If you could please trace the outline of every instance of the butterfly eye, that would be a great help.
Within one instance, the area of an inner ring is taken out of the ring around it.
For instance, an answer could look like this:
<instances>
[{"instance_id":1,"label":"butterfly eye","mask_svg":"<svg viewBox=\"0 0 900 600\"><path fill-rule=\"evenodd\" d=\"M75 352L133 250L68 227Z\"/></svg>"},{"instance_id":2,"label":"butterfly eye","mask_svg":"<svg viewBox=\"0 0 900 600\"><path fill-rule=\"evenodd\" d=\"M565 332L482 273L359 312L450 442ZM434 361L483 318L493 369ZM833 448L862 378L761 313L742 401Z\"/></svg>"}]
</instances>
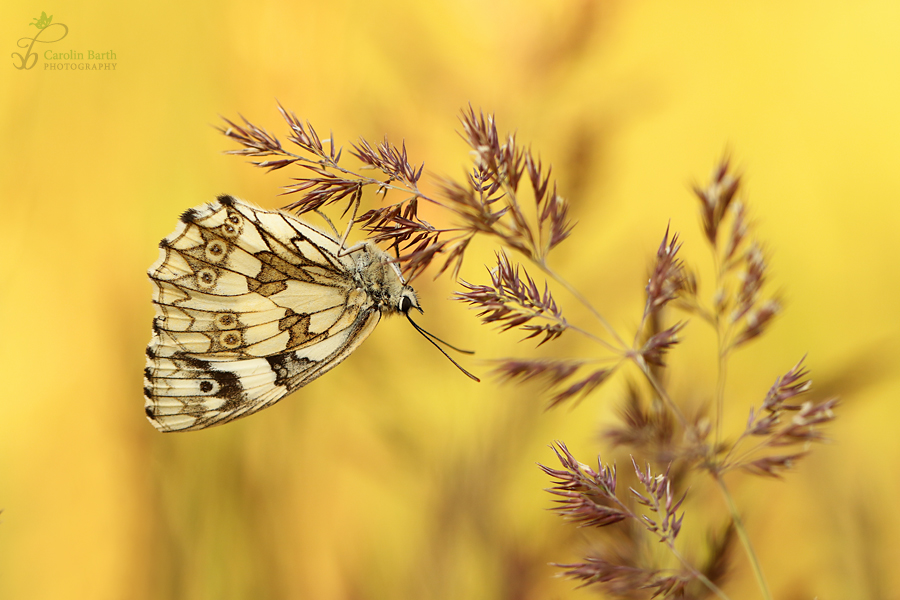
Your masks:
<instances>
[{"instance_id":1,"label":"butterfly eye","mask_svg":"<svg viewBox=\"0 0 900 600\"><path fill-rule=\"evenodd\" d=\"M234 329L237 325L237 320L236 316L232 313L221 313L215 316L215 324L218 329L223 330Z\"/></svg>"},{"instance_id":2,"label":"butterfly eye","mask_svg":"<svg viewBox=\"0 0 900 600\"><path fill-rule=\"evenodd\" d=\"M408 296L403 296L400 300L398 308L401 313L406 313L414 307L413 300Z\"/></svg>"},{"instance_id":3,"label":"butterfly eye","mask_svg":"<svg viewBox=\"0 0 900 600\"><path fill-rule=\"evenodd\" d=\"M203 268L196 275L197 286L204 289L212 288L215 284L216 280L216 272L209 268Z\"/></svg>"},{"instance_id":4,"label":"butterfly eye","mask_svg":"<svg viewBox=\"0 0 900 600\"><path fill-rule=\"evenodd\" d=\"M225 256L226 249L227 247L225 243L220 240L213 240L208 243L205 248L205 255L208 262L217 263Z\"/></svg>"},{"instance_id":5,"label":"butterfly eye","mask_svg":"<svg viewBox=\"0 0 900 600\"><path fill-rule=\"evenodd\" d=\"M224 237L231 238L237 237L241 232L241 218L237 213L229 212L224 223L220 229L221 233Z\"/></svg>"},{"instance_id":6,"label":"butterfly eye","mask_svg":"<svg viewBox=\"0 0 900 600\"><path fill-rule=\"evenodd\" d=\"M239 347L241 344L241 337L239 333L235 331L230 331L219 336L219 343L224 347L228 349L233 349Z\"/></svg>"}]
</instances>

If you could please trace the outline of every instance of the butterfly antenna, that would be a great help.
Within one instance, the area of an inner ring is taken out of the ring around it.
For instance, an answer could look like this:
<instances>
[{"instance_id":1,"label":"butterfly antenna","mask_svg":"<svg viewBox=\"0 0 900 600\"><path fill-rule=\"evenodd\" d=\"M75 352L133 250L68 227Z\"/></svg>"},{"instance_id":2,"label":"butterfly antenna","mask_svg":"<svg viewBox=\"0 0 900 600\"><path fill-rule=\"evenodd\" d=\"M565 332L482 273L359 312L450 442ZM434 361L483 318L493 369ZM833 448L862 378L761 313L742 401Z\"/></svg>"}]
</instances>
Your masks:
<instances>
[{"instance_id":1,"label":"butterfly antenna","mask_svg":"<svg viewBox=\"0 0 900 600\"><path fill-rule=\"evenodd\" d=\"M418 331L432 340L436 342L440 343L453 350L465 354L474 355L475 351L461 349L454 346L424 329L424 328L415 324L407 313L407 317L413 325Z\"/></svg>"},{"instance_id":2,"label":"butterfly antenna","mask_svg":"<svg viewBox=\"0 0 900 600\"><path fill-rule=\"evenodd\" d=\"M474 351L462 350L453 346L430 333L425 330L413 321L407 312L407 318L414 328L427 340L431 343L453 364L463 373L471 379L480 383L480 379L468 371L456 362L438 343L439 342L456 351L468 354L474 354Z\"/></svg>"}]
</instances>

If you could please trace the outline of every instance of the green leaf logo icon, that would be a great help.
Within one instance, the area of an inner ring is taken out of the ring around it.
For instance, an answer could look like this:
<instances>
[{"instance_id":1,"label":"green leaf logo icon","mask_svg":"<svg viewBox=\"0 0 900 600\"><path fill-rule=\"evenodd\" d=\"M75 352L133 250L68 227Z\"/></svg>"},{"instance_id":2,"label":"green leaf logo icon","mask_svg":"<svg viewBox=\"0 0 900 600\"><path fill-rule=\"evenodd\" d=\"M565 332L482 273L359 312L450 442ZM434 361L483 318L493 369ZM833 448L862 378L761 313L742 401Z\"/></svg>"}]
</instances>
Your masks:
<instances>
[{"instance_id":1,"label":"green leaf logo icon","mask_svg":"<svg viewBox=\"0 0 900 600\"><path fill-rule=\"evenodd\" d=\"M39 29L43 29L47 27L51 23L52 19L52 15L48 16L43 10L40 17L34 19L35 23L29 23L29 25L34 25Z\"/></svg>"}]
</instances>

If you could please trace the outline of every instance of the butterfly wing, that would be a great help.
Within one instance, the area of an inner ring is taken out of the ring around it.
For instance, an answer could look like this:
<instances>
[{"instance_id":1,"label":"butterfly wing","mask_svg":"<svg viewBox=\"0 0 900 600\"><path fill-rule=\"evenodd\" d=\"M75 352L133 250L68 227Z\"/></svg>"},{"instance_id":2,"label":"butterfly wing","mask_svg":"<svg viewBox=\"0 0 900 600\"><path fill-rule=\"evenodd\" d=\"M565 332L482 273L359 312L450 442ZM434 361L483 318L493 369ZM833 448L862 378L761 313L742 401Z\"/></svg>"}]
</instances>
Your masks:
<instances>
[{"instance_id":1,"label":"butterfly wing","mask_svg":"<svg viewBox=\"0 0 900 600\"><path fill-rule=\"evenodd\" d=\"M267 407L338 365L372 332L382 313L355 281L353 257L338 256L339 242L285 213L258 208L224 195L217 202L185 212L176 231L160 243L160 257L149 271L156 310L145 372L145 408L148 418L161 431L195 430L230 421Z\"/></svg>"}]
</instances>

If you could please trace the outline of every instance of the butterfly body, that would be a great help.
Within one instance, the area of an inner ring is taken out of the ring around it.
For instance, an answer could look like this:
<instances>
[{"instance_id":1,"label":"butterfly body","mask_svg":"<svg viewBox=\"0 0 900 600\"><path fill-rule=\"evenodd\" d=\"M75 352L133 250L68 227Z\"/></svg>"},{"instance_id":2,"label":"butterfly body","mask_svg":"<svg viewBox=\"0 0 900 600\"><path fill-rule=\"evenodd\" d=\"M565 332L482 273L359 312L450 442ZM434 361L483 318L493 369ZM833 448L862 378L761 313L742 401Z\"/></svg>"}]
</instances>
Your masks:
<instances>
[{"instance_id":1,"label":"butterfly body","mask_svg":"<svg viewBox=\"0 0 900 600\"><path fill-rule=\"evenodd\" d=\"M395 262L371 241L343 252L339 241L284 212L264 210L228 196L221 196L216 202L184 212L177 230L160 242L160 256L148 273L154 287L153 298L156 312L144 376L145 411L150 422L161 431L195 430L231 421L271 405L338 365L370 334L382 316L420 308L414 290L406 284Z\"/></svg>"}]
</instances>

